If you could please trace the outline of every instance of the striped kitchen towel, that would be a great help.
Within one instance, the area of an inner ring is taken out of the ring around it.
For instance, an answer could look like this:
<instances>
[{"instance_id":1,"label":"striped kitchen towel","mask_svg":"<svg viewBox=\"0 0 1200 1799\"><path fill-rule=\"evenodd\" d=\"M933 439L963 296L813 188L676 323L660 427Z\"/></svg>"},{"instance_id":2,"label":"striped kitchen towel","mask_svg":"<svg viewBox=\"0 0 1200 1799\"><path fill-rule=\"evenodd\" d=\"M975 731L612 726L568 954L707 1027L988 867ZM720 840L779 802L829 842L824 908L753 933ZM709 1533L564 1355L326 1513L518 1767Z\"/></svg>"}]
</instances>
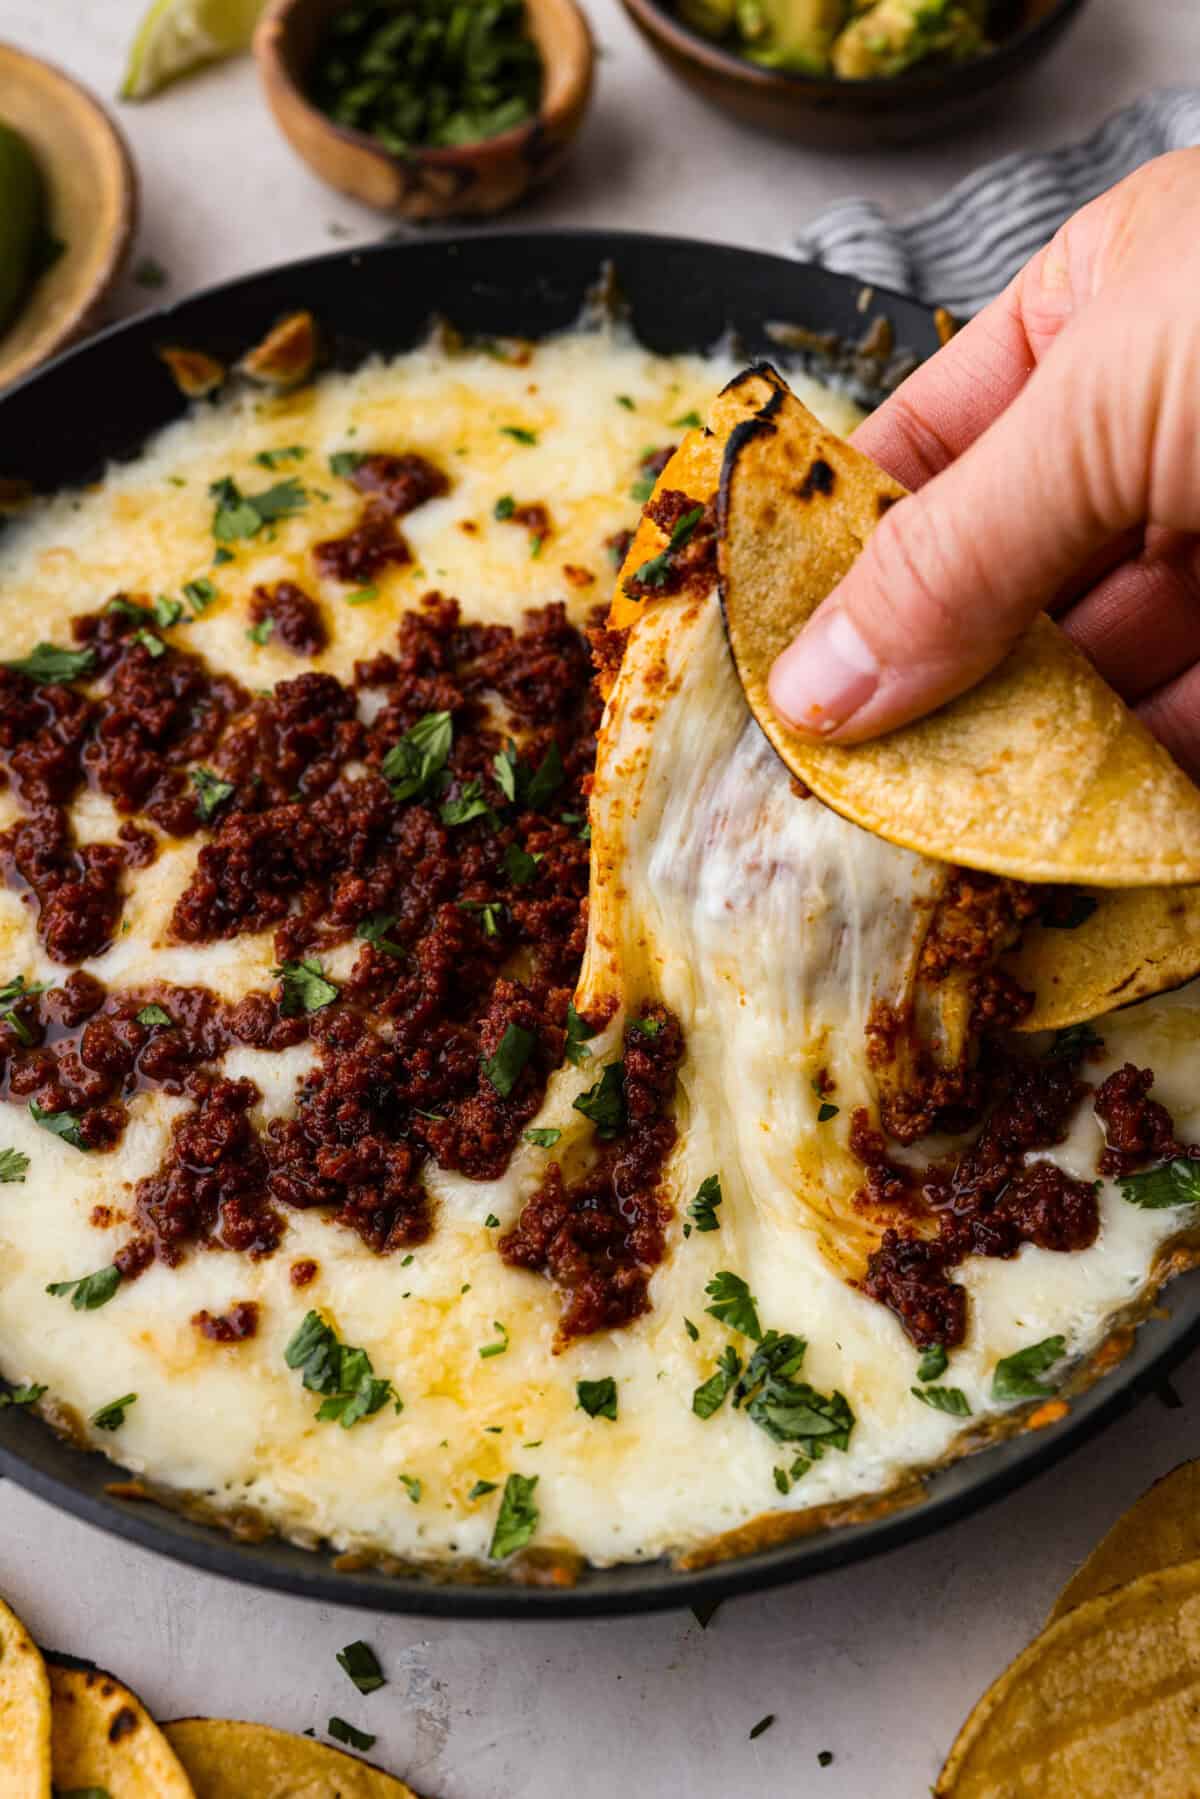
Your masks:
<instances>
[{"instance_id":1,"label":"striped kitchen towel","mask_svg":"<svg viewBox=\"0 0 1200 1799\"><path fill-rule=\"evenodd\" d=\"M1200 90L1172 89L1155 92L1115 115L1085 141L1046 153L1015 153L991 163L957 184L936 202L896 223L874 201L847 199L828 208L795 240L799 258L941 305L963 319L977 311L1002 288L1071 214L1147 161L1163 153L1200 143Z\"/></svg>"}]
</instances>

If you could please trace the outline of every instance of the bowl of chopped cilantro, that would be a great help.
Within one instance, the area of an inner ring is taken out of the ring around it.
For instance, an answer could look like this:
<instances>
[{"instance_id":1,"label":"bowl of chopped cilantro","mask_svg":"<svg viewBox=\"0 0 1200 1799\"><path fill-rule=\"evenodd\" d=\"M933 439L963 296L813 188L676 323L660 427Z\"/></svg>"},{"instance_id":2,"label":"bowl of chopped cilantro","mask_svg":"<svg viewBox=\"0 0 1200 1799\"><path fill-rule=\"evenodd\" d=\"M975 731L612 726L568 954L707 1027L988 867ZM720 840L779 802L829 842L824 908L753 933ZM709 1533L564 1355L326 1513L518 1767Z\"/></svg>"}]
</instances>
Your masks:
<instances>
[{"instance_id":1,"label":"bowl of chopped cilantro","mask_svg":"<svg viewBox=\"0 0 1200 1799\"><path fill-rule=\"evenodd\" d=\"M498 212L556 171L583 117L592 87L593 49L588 25L574 0L272 0L256 31L255 52L267 98L280 128L311 168L332 186L370 205L415 220Z\"/></svg>"}]
</instances>

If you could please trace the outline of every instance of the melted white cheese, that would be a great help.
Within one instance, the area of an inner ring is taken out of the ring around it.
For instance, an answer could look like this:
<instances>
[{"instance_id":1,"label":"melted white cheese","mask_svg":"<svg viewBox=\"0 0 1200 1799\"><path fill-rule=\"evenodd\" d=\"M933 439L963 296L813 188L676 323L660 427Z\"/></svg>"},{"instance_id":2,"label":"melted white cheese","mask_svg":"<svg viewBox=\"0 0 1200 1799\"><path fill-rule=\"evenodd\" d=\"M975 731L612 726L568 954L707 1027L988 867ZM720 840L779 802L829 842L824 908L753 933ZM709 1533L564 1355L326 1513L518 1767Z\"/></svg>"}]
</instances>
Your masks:
<instances>
[{"instance_id":1,"label":"melted white cheese","mask_svg":"<svg viewBox=\"0 0 1200 1799\"><path fill-rule=\"evenodd\" d=\"M41 1130L20 1107L0 1107L0 1142L30 1155L28 1180L0 1187L0 1366L12 1380L40 1381L84 1419L119 1393L138 1393L119 1431L90 1438L128 1467L227 1507L252 1505L289 1535L425 1558L486 1554L499 1494L468 1500L474 1483L538 1474L539 1543L571 1545L599 1563L697 1543L783 1502L794 1508L876 1490L948 1449L958 1425L910 1398L915 1358L895 1319L838 1277L829 1195L843 1201L856 1177L843 1145L852 1096L868 1093L861 1028L873 996L905 993L936 871L800 799L748 720L711 605L663 610L635 633L605 738L610 767L597 795L598 887L586 980L591 989L662 995L685 1027L680 1146L668 1173L680 1214L644 1320L551 1353L560 1302L545 1279L504 1267L493 1245L538 1183L547 1153L522 1143L504 1179L482 1184L430 1169L437 1229L413 1257L380 1257L314 1213L289 1213L283 1246L265 1261L201 1251L172 1271L156 1264L99 1311L77 1312L45 1286L102 1267L125 1239L134 1183L158 1165L183 1102L143 1092L116 1153L87 1157ZM604 538L634 519L628 489L640 452L673 440L672 420L699 408L731 370L600 336L548 343L523 367L427 349L276 401L243 397L197 411L92 490L47 503L0 546L0 657L17 656L119 590L178 593L184 580L211 572L220 598L182 638L254 689L294 675L300 665L282 647L247 642L246 604L255 582L289 578L322 598L332 642L315 664L340 674L392 641L397 617L431 586L460 597L467 617L517 622L522 608L565 597L579 619L607 590ZM1059 1331L1077 1353L1096 1347L1111 1313L1136 1294L1176 1215L1137 1211L1105 1189L1101 1240L1089 1253L970 1264L971 1334L950 1375L982 1413L996 1358ZM748 1280L764 1323L808 1337L807 1377L846 1393L858 1417L848 1454L830 1454L781 1502L771 1472L786 1456L740 1411L697 1419L690 1399L730 1335L705 1313L705 1281L723 1267ZM419 565L385 574L375 603L348 608L342 587L316 579L307 548L351 525L358 503L324 471L329 452L353 446L421 450L454 474L454 489L404 522ZM170 844L134 879L126 934L88 967L113 987L149 979L204 983L231 997L262 985L274 958L269 934L195 948L167 942L167 919L194 866L195 844ZM346 1431L324 1423L282 1353L308 1306L321 1308L344 1341L364 1346L405 1400ZM1200 1132L1198 991L1142 1006L1104 1025L1111 1067L1128 1057L1153 1064L1183 1131ZM213 572L208 482L230 472L251 492L291 473L329 494ZM223 1066L260 1086L259 1118L289 1113L310 1049L271 1055L239 1048ZM55 979L19 894L0 890L0 974ZM588 1128L570 1103L616 1046L615 1022L585 1067L554 1076L538 1123L564 1128L557 1155ZM262 1306L258 1336L234 1347L204 1340L190 1319L248 1299ZM555 532L535 560L525 531L492 518L504 493L549 504ZM719 1231L681 1236L682 1210L705 1175L720 1171L725 1195ZM575 1404L575 1382L607 1375L618 1383L619 1419L589 1419ZM1090 1173L1100 1133L1086 1106L1060 1159ZM88 795L73 810L81 836L109 837L116 822L107 803ZM819 1127L812 1076L824 1067L836 1081L839 1118ZM303 443L308 457L271 473L253 464L256 451ZM853 422L847 402L814 389L802 395L835 428ZM289 1283L291 1263L311 1256L320 1272L302 1291ZM579 591L562 574L564 563L592 569L596 585ZM499 1320L509 1333L507 1353L481 1360ZM17 813L11 792L0 792L0 829ZM537 432L535 446L515 444L504 424ZM100 1203L117 1214L107 1229L90 1222ZM421 1481L415 1504L399 1475Z\"/></svg>"}]
</instances>

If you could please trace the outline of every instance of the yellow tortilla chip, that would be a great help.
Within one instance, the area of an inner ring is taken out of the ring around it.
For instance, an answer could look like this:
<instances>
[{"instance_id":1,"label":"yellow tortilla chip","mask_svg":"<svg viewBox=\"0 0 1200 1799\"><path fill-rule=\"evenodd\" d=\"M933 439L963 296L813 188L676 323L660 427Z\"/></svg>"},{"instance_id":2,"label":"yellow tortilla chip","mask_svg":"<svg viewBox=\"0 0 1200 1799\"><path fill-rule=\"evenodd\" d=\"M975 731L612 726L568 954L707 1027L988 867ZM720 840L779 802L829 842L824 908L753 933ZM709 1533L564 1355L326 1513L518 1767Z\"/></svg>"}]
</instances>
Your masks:
<instances>
[{"instance_id":1,"label":"yellow tortilla chip","mask_svg":"<svg viewBox=\"0 0 1200 1799\"><path fill-rule=\"evenodd\" d=\"M1157 1481L1114 1525L1062 1591L1049 1617L1050 1625L1076 1607L1150 1573L1200 1559L1200 1460L1184 1463Z\"/></svg>"},{"instance_id":2,"label":"yellow tortilla chip","mask_svg":"<svg viewBox=\"0 0 1200 1799\"><path fill-rule=\"evenodd\" d=\"M39 1650L17 1615L0 1600L0 1799L51 1799L51 1703L49 1678Z\"/></svg>"},{"instance_id":3,"label":"yellow tortilla chip","mask_svg":"<svg viewBox=\"0 0 1200 1799\"><path fill-rule=\"evenodd\" d=\"M164 1731L190 1778L196 1799L417 1799L412 1790L399 1780L368 1763L305 1737L250 1722L189 1718L166 1723Z\"/></svg>"},{"instance_id":4,"label":"yellow tortilla chip","mask_svg":"<svg viewBox=\"0 0 1200 1799\"><path fill-rule=\"evenodd\" d=\"M170 1745L135 1694L103 1670L69 1665L49 1659L48 1668L52 1700L51 1743L54 1788L61 1793L97 1788L107 1793L110 1799L194 1799L192 1786Z\"/></svg>"},{"instance_id":5,"label":"yellow tortilla chip","mask_svg":"<svg viewBox=\"0 0 1200 1799\"><path fill-rule=\"evenodd\" d=\"M934 1790L943 1799L1175 1799L1193 1799L1200 1789L1200 1563L1191 1562L1146 1576L1073 1609L1042 1633L989 1690L964 1725Z\"/></svg>"},{"instance_id":6,"label":"yellow tortilla chip","mask_svg":"<svg viewBox=\"0 0 1200 1799\"><path fill-rule=\"evenodd\" d=\"M1200 887L1165 887L1096 892L1097 908L1090 918L1068 932L1038 926L1028 929L1020 946L1002 959L1001 966L1035 997L1035 1008L1018 1028L1027 1031L1058 1028L1090 1019L1189 981L1200 971Z\"/></svg>"},{"instance_id":7,"label":"yellow tortilla chip","mask_svg":"<svg viewBox=\"0 0 1200 1799\"><path fill-rule=\"evenodd\" d=\"M929 857L1019 879L1123 888L1200 882L1200 791L1048 618L1040 615L993 674L934 714L866 745L846 747L804 739L779 720L768 699L767 680L773 660L851 567L881 517L906 491L859 452L827 430L782 386L756 419L733 430L726 447L721 485L721 580L731 646L752 711L789 768L833 808L869 830Z\"/></svg>"}]
</instances>

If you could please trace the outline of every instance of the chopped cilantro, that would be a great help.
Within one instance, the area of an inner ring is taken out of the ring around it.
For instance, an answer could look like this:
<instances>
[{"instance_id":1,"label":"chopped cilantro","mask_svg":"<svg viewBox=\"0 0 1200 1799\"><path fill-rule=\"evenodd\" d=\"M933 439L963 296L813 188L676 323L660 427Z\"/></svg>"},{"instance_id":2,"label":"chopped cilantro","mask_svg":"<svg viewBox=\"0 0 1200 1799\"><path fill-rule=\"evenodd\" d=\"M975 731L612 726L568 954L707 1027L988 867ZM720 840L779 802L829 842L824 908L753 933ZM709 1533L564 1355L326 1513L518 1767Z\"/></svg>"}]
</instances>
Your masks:
<instances>
[{"instance_id":1,"label":"chopped cilantro","mask_svg":"<svg viewBox=\"0 0 1200 1799\"><path fill-rule=\"evenodd\" d=\"M490 1211L484 1219L484 1224L485 1228L499 1228L500 1222L499 1217Z\"/></svg>"},{"instance_id":2,"label":"chopped cilantro","mask_svg":"<svg viewBox=\"0 0 1200 1799\"><path fill-rule=\"evenodd\" d=\"M696 1325L688 1318L684 1315L683 1323L688 1336L695 1343L699 1338L699 1331Z\"/></svg>"},{"instance_id":3,"label":"chopped cilantro","mask_svg":"<svg viewBox=\"0 0 1200 1799\"><path fill-rule=\"evenodd\" d=\"M302 1385L308 1390L325 1396L315 1415L319 1421L336 1421L346 1430L361 1419L375 1414L391 1399L397 1412L403 1408L390 1380L375 1377L369 1355L363 1349L340 1343L334 1331L316 1311L309 1311L285 1349L285 1362L289 1368L302 1370Z\"/></svg>"},{"instance_id":4,"label":"chopped cilantro","mask_svg":"<svg viewBox=\"0 0 1200 1799\"><path fill-rule=\"evenodd\" d=\"M287 1018L322 1010L338 998L339 988L326 978L320 963L311 957L295 962L288 962L272 969L272 975L281 982L280 1012Z\"/></svg>"},{"instance_id":5,"label":"chopped cilantro","mask_svg":"<svg viewBox=\"0 0 1200 1799\"><path fill-rule=\"evenodd\" d=\"M524 1131L524 1139L537 1147L550 1148L556 1145L562 1136L561 1128L547 1127L545 1128L532 1128Z\"/></svg>"},{"instance_id":6,"label":"chopped cilantro","mask_svg":"<svg viewBox=\"0 0 1200 1799\"><path fill-rule=\"evenodd\" d=\"M537 433L526 428L518 426L507 425L500 427L501 433L508 436L516 442L526 446L536 445L538 441Z\"/></svg>"},{"instance_id":7,"label":"chopped cilantro","mask_svg":"<svg viewBox=\"0 0 1200 1799\"><path fill-rule=\"evenodd\" d=\"M143 256L135 265L132 271L132 279L137 285L149 289L159 289L166 285L168 278L167 272L157 260L149 256Z\"/></svg>"},{"instance_id":8,"label":"chopped cilantro","mask_svg":"<svg viewBox=\"0 0 1200 1799\"><path fill-rule=\"evenodd\" d=\"M522 1475L514 1472L509 1474L506 1480L488 1553L491 1559L501 1559L528 1544L536 1529L539 1517L538 1508L533 1497L539 1477Z\"/></svg>"},{"instance_id":9,"label":"chopped cilantro","mask_svg":"<svg viewBox=\"0 0 1200 1799\"><path fill-rule=\"evenodd\" d=\"M496 821L480 780L472 779L465 784L456 798L446 801L441 807L440 816L443 823L451 827L459 827L482 817L489 818L494 826Z\"/></svg>"},{"instance_id":10,"label":"chopped cilantro","mask_svg":"<svg viewBox=\"0 0 1200 1799\"><path fill-rule=\"evenodd\" d=\"M530 559L536 559L540 558L545 539L544 534L535 534L530 541Z\"/></svg>"},{"instance_id":11,"label":"chopped cilantro","mask_svg":"<svg viewBox=\"0 0 1200 1799\"><path fill-rule=\"evenodd\" d=\"M369 1750L377 1740L376 1735L362 1731L336 1715L329 1718L327 1726L327 1734L334 1739L362 1752Z\"/></svg>"},{"instance_id":12,"label":"chopped cilantro","mask_svg":"<svg viewBox=\"0 0 1200 1799\"><path fill-rule=\"evenodd\" d=\"M1055 1389L1037 1378L1050 1370L1064 1355L1066 1345L1064 1336L1054 1335L999 1361L993 1374L992 1397L1001 1402L1029 1398L1049 1397Z\"/></svg>"},{"instance_id":13,"label":"chopped cilantro","mask_svg":"<svg viewBox=\"0 0 1200 1799\"><path fill-rule=\"evenodd\" d=\"M721 1407L731 1387L741 1372L741 1358L731 1344L727 1345L718 1357L717 1368L711 1377L694 1390L691 1409L700 1419L707 1420Z\"/></svg>"},{"instance_id":14,"label":"chopped cilantro","mask_svg":"<svg viewBox=\"0 0 1200 1799\"><path fill-rule=\"evenodd\" d=\"M1103 1040L1087 1022L1070 1026L1055 1032L1054 1039L1046 1054L1048 1060L1071 1060L1084 1057L1092 1048L1103 1048Z\"/></svg>"},{"instance_id":15,"label":"chopped cilantro","mask_svg":"<svg viewBox=\"0 0 1200 1799\"><path fill-rule=\"evenodd\" d=\"M510 738L503 749L493 759L493 770L499 787L509 801L532 810L542 810L562 783L565 773L557 743L552 742L537 769L531 772L518 756L515 744Z\"/></svg>"},{"instance_id":16,"label":"chopped cilantro","mask_svg":"<svg viewBox=\"0 0 1200 1799\"><path fill-rule=\"evenodd\" d=\"M753 1741L771 1727L775 1720L775 1714L767 1714L752 1727L749 1733L749 1740Z\"/></svg>"},{"instance_id":17,"label":"chopped cilantro","mask_svg":"<svg viewBox=\"0 0 1200 1799\"><path fill-rule=\"evenodd\" d=\"M24 1182L25 1176L30 1166L30 1158L24 1153L12 1148L0 1149L0 1184L19 1184Z\"/></svg>"},{"instance_id":18,"label":"chopped cilantro","mask_svg":"<svg viewBox=\"0 0 1200 1799\"><path fill-rule=\"evenodd\" d=\"M33 1384L16 1387L7 1392L0 1393L0 1408L29 1406L37 1403L47 1390L45 1384Z\"/></svg>"},{"instance_id":19,"label":"chopped cilantro","mask_svg":"<svg viewBox=\"0 0 1200 1799\"><path fill-rule=\"evenodd\" d=\"M270 640L275 630L275 621L273 616L268 615L247 629L246 634L247 638L260 646L265 646Z\"/></svg>"},{"instance_id":20,"label":"chopped cilantro","mask_svg":"<svg viewBox=\"0 0 1200 1799\"><path fill-rule=\"evenodd\" d=\"M190 770L190 779L196 793L196 806L199 817L204 822L210 822L221 807L235 792L234 784L220 779L209 767L198 765Z\"/></svg>"},{"instance_id":21,"label":"chopped cilantro","mask_svg":"<svg viewBox=\"0 0 1200 1799\"><path fill-rule=\"evenodd\" d=\"M744 1279L728 1271L720 1271L708 1282L705 1292L714 1302L705 1308L708 1314L735 1331L756 1341L763 1337L754 1299Z\"/></svg>"},{"instance_id":22,"label":"chopped cilantro","mask_svg":"<svg viewBox=\"0 0 1200 1799\"><path fill-rule=\"evenodd\" d=\"M516 502L514 496L510 494L506 494L497 499L493 511L494 518L498 521L503 522L511 519L516 509Z\"/></svg>"},{"instance_id":23,"label":"chopped cilantro","mask_svg":"<svg viewBox=\"0 0 1200 1799\"><path fill-rule=\"evenodd\" d=\"M373 1650L364 1642L360 1640L348 1645L336 1655L337 1662L362 1694L368 1694L386 1685L379 1662Z\"/></svg>"},{"instance_id":24,"label":"chopped cilantro","mask_svg":"<svg viewBox=\"0 0 1200 1799\"><path fill-rule=\"evenodd\" d=\"M601 1417L615 1422L618 1404L616 1384L613 1377L608 1376L593 1380L579 1380L576 1384L577 1405L591 1418Z\"/></svg>"},{"instance_id":25,"label":"chopped cilantro","mask_svg":"<svg viewBox=\"0 0 1200 1799\"><path fill-rule=\"evenodd\" d=\"M651 1017L640 1017L631 1021L627 1028L627 1034L652 1038L656 1037L661 1033L663 1026L662 1020Z\"/></svg>"},{"instance_id":26,"label":"chopped cilantro","mask_svg":"<svg viewBox=\"0 0 1200 1799\"><path fill-rule=\"evenodd\" d=\"M68 1110L53 1112L43 1109L35 1102L31 1101L29 1108L32 1117L41 1127L78 1150L86 1152L87 1146L82 1134L82 1121L78 1114Z\"/></svg>"},{"instance_id":27,"label":"chopped cilantro","mask_svg":"<svg viewBox=\"0 0 1200 1799\"><path fill-rule=\"evenodd\" d=\"M73 1310L94 1310L104 1305L113 1297L121 1283L122 1278L120 1270L113 1264L86 1276L48 1284L45 1291L52 1296L70 1296Z\"/></svg>"},{"instance_id":28,"label":"chopped cilantro","mask_svg":"<svg viewBox=\"0 0 1200 1799\"><path fill-rule=\"evenodd\" d=\"M402 945L389 938L387 934L396 921L396 915L388 913L379 913L359 922L355 929L355 938L367 942L380 952L396 959L404 958L407 953Z\"/></svg>"},{"instance_id":29,"label":"chopped cilantro","mask_svg":"<svg viewBox=\"0 0 1200 1799\"><path fill-rule=\"evenodd\" d=\"M635 401L627 394L617 394L615 397L617 403L625 409L629 411L635 411Z\"/></svg>"},{"instance_id":30,"label":"chopped cilantro","mask_svg":"<svg viewBox=\"0 0 1200 1799\"><path fill-rule=\"evenodd\" d=\"M153 603L153 616L156 623L163 630L171 629L185 617L185 609L182 601L165 594L158 594Z\"/></svg>"},{"instance_id":31,"label":"chopped cilantro","mask_svg":"<svg viewBox=\"0 0 1200 1799\"><path fill-rule=\"evenodd\" d=\"M942 1344L933 1344L925 1349L917 1369L917 1379L922 1382L934 1381L944 1373L948 1365L948 1353Z\"/></svg>"},{"instance_id":32,"label":"chopped cilantro","mask_svg":"<svg viewBox=\"0 0 1200 1799\"><path fill-rule=\"evenodd\" d=\"M687 429L697 429L702 428L703 420L697 411L691 410L671 421L672 427Z\"/></svg>"},{"instance_id":33,"label":"chopped cilantro","mask_svg":"<svg viewBox=\"0 0 1200 1799\"><path fill-rule=\"evenodd\" d=\"M667 546L654 557L642 564L635 572L632 578L635 583L655 587L663 587L669 577L673 560L680 550L686 546L703 514L703 507L695 507L680 518L673 529Z\"/></svg>"},{"instance_id":34,"label":"chopped cilantro","mask_svg":"<svg viewBox=\"0 0 1200 1799\"><path fill-rule=\"evenodd\" d=\"M402 1473L397 1477L408 1493L411 1502L415 1504L419 1502L422 1495L422 1481L417 1477L406 1473Z\"/></svg>"},{"instance_id":35,"label":"chopped cilantro","mask_svg":"<svg viewBox=\"0 0 1200 1799\"><path fill-rule=\"evenodd\" d=\"M378 588L373 585L368 585L349 593L344 596L344 603L350 606L357 606L370 603L378 598Z\"/></svg>"},{"instance_id":36,"label":"chopped cilantro","mask_svg":"<svg viewBox=\"0 0 1200 1799\"><path fill-rule=\"evenodd\" d=\"M136 1015L136 1022L148 1028L156 1026L171 1026L173 1022L169 1014L160 1005L153 1004L143 1007Z\"/></svg>"},{"instance_id":37,"label":"chopped cilantro","mask_svg":"<svg viewBox=\"0 0 1200 1799\"><path fill-rule=\"evenodd\" d=\"M212 523L212 534L219 544L256 535L263 525L292 516L304 508L307 498L306 490L293 476L257 494L243 495L232 477L225 476L210 484L209 492L216 502Z\"/></svg>"},{"instance_id":38,"label":"chopped cilantro","mask_svg":"<svg viewBox=\"0 0 1200 1799\"><path fill-rule=\"evenodd\" d=\"M840 1110L838 1106L827 1101L823 1101L819 1107L817 1117L818 1123L824 1123L837 1116Z\"/></svg>"},{"instance_id":39,"label":"chopped cilantro","mask_svg":"<svg viewBox=\"0 0 1200 1799\"><path fill-rule=\"evenodd\" d=\"M591 1058L591 1051L586 1047L586 1043L597 1034L596 1028L591 1026L581 1014L580 1016L572 1001L567 1004L565 1054L568 1061L577 1066L582 1066Z\"/></svg>"},{"instance_id":40,"label":"chopped cilantro","mask_svg":"<svg viewBox=\"0 0 1200 1799\"><path fill-rule=\"evenodd\" d=\"M472 1502L496 1490L498 1483L480 1479L473 1484L467 1495L468 1501Z\"/></svg>"},{"instance_id":41,"label":"chopped cilantro","mask_svg":"<svg viewBox=\"0 0 1200 1799\"><path fill-rule=\"evenodd\" d=\"M482 1072L498 1095L505 1100L509 1097L535 1046L536 1040L534 1033L514 1023L509 1023L494 1054L481 1060Z\"/></svg>"},{"instance_id":42,"label":"chopped cilantro","mask_svg":"<svg viewBox=\"0 0 1200 1799\"><path fill-rule=\"evenodd\" d=\"M442 794L449 783L449 776L445 766L452 746L453 730L451 714L444 711L425 715L389 749L381 765L381 774L390 787L393 799L400 801Z\"/></svg>"},{"instance_id":43,"label":"chopped cilantro","mask_svg":"<svg viewBox=\"0 0 1200 1799\"><path fill-rule=\"evenodd\" d=\"M218 567L233 561L234 557L233 553L223 546L218 546L214 553L212 561L212 565Z\"/></svg>"},{"instance_id":44,"label":"chopped cilantro","mask_svg":"<svg viewBox=\"0 0 1200 1799\"><path fill-rule=\"evenodd\" d=\"M688 1208L688 1216L697 1231L703 1233L715 1231L720 1227L715 1211L722 1204L722 1194L719 1174L713 1173L703 1180Z\"/></svg>"},{"instance_id":45,"label":"chopped cilantro","mask_svg":"<svg viewBox=\"0 0 1200 1799\"><path fill-rule=\"evenodd\" d=\"M137 1399L137 1393L129 1393L108 1403L97 1410L91 1417L91 1422L96 1428L106 1431L115 1431L124 1424L126 1411Z\"/></svg>"},{"instance_id":46,"label":"chopped cilantro","mask_svg":"<svg viewBox=\"0 0 1200 1799\"><path fill-rule=\"evenodd\" d=\"M599 1081L573 1101L573 1107L592 1122L598 1138L603 1141L611 1140L623 1131L627 1119L624 1082L624 1063L620 1061L604 1066Z\"/></svg>"},{"instance_id":47,"label":"chopped cilantro","mask_svg":"<svg viewBox=\"0 0 1200 1799\"><path fill-rule=\"evenodd\" d=\"M38 684L55 684L78 679L92 671L96 653L90 647L77 651L62 648L47 642L41 642L25 657L0 664Z\"/></svg>"},{"instance_id":48,"label":"chopped cilantro","mask_svg":"<svg viewBox=\"0 0 1200 1799\"><path fill-rule=\"evenodd\" d=\"M747 1415L776 1442L796 1444L801 1449L789 1472L793 1481L801 1477L830 1447L845 1452L856 1418L841 1392L824 1394L797 1378L807 1349L804 1339L772 1330L763 1336L733 1391L733 1406L746 1405Z\"/></svg>"},{"instance_id":49,"label":"chopped cilantro","mask_svg":"<svg viewBox=\"0 0 1200 1799\"><path fill-rule=\"evenodd\" d=\"M913 1395L930 1408L955 1416L965 1417L970 1415L971 1408L964 1393L958 1388L935 1385L913 1386L910 1390Z\"/></svg>"},{"instance_id":50,"label":"chopped cilantro","mask_svg":"<svg viewBox=\"0 0 1200 1799\"><path fill-rule=\"evenodd\" d=\"M253 460L259 465L272 470L289 462L303 459L307 453L306 447L298 445L291 445L257 452Z\"/></svg>"},{"instance_id":51,"label":"chopped cilantro","mask_svg":"<svg viewBox=\"0 0 1200 1799\"><path fill-rule=\"evenodd\" d=\"M201 613L216 599L216 589L213 583L205 577L200 577L183 584L182 592L185 598L193 607L197 613Z\"/></svg>"},{"instance_id":52,"label":"chopped cilantro","mask_svg":"<svg viewBox=\"0 0 1200 1799\"><path fill-rule=\"evenodd\" d=\"M131 638L131 642L139 645L145 649L152 659L158 659L166 652L166 646L157 635L144 628L140 628Z\"/></svg>"},{"instance_id":53,"label":"chopped cilantro","mask_svg":"<svg viewBox=\"0 0 1200 1799\"><path fill-rule=\"evenodd\" d=\"M494 1321L493 1328L499 1335L499 1341L489 1343L480 1347L478 1352L481 1359L489 1359L500 1355L506 1352L509 1346L509 1336L506 1328L500 1321Z\"/></svg>"},{"instance_id":54,"label":"chopped cilantro","mask_svg":"<svg viewBox=\"0 0 1200 1799\"><path fill-rule=\"evenodd\" d=\"M504 907L501 902L493 901L481 902L461 900L457 902L459 909L478 916L486 936L492 939L498 935L499 927L504 915Z\"/></svg>"},{"instance_id":55,"label":"chopped cilantro","mask_svg":"<svg viewBox=\"0 0 1200 1799\"><path fill-rule=\"evenodd\" d=\"M1200 1203L1200 1163L1187 1157L1178 1157L1152 1169L1124 1177L1119 1182L1120 1194L1128 1202L1142 1209L1162 1209Z\"/></svg>"},{"instance_id":56,"label":"chopped cilantro","mask_svg":"<svg viewBox=\"0 0 1200 1799\"><path fill-rule=\"evenodd\" d=\"M367 453L357 450L350 449L333 452L329 458L329 468L331 473L339 477L347 478L353 475L368 458Z\"/></svg>"},{"instance_id":57,"label":"chopped cilantro","mask_svg":"<svg viewBox=\"0 0 1200 1799\"><path fill-rule=\"evenodd\" d=\"M528 885L536 878L537 866L543 858L541 854L527 852L518 844L509 844L504 850L504 864L510 880L516 886Z\"/></svg>"}]
</instances>

